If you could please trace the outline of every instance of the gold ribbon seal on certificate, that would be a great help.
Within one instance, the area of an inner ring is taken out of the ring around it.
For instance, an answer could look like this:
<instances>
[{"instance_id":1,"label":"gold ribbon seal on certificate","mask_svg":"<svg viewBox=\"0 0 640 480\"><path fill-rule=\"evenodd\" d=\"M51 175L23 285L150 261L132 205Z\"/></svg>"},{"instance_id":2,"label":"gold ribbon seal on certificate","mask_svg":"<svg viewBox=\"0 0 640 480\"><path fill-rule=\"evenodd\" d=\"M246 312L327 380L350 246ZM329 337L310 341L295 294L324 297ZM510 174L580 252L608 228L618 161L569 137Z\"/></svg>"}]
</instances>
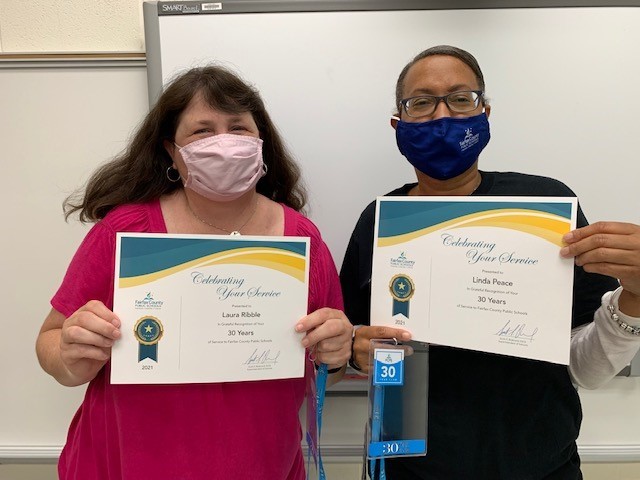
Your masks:
<instances>
[{"instance_id":1,"label":"gold ribbon seal on certificate","mask_svg":"<svg viewBox=\"0 0 640 480\"><path fill-rule=\"evenodd\" d=\"M415 292L415 286L412 279L406 274L397 274L392 277L389 284L389 288L391 295L393 298L393 304L392 315L394 316L401 313L407 318L409 317L409 304L411 299Z\"/></svg>"},{"instance_id":2,"label":"gold ribbon seal on certificate","mask_svg":"<svg viewBox=\"0 0 640 480\"><path fill-rule=\"evenodd\" d=\"M139 344L139 362L147 358L157 362L157 345L163 335L163 327L161 322L157 317L147 315L140 318L136 323L134 327L134 335Z\"/></svg>"}]
</instances>

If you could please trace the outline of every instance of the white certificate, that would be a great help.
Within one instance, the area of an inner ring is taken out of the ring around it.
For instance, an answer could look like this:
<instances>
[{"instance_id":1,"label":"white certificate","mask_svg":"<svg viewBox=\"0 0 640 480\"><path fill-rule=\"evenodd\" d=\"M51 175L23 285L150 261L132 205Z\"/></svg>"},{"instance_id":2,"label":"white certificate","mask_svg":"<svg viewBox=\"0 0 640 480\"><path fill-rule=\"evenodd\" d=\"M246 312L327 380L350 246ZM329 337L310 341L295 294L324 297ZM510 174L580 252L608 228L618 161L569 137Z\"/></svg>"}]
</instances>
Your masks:
<instances>
[{"instance_id":1,"label":"white certificate","mask_svg":"<svg viewBox=\"0 0 640 480\"><path fill-rule=\"evenodd\" d=\"M195 383L245 381L303 377L305 349L301 345L302 334L295 333L294 326L307 312L309 239L298 237L269 237L119 233L117 237L114 296L114 311L122 321L122 337L112 348L111 383Z\"/></svg>"},{"instance_id":2,"label":"white certificate","mask_svg":"<svg viewBox=\"0 0 640 480\"><path fill-rule=\"evenodd\" d=\"M569 362L574 260L560 257L563 235L576 227L576 198L536 197L380 197L377 201L372 282L371 324L395 326L411 331L414 340L468 349L565 364Z\"/></svg>"}]
</instances>

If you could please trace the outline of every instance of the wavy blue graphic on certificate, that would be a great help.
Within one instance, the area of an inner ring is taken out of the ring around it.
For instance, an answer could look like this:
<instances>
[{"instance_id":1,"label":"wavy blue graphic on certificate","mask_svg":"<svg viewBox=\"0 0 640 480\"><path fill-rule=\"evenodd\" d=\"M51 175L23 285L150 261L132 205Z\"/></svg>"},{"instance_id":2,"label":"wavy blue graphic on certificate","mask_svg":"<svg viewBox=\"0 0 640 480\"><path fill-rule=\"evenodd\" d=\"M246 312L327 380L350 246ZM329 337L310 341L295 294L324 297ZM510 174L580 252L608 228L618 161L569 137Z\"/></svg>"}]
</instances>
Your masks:
<instances>
[{"instance_id":1,"label":"wavy blue graphic on certificate","mask_svg":"<svg viewBox=\"0 0 640 480\"><path fill-rule=\"evenodd\" d=\"M561 237L571 229L571 218L572 206L571 202L519 202L515 201L505 202L452 202L448 201L418 202L406 202L380 201L379 206L378 246L388 246L402 243L444 228L479 227L501 227L519 231L537 236L557 245L562 245Z\"/></svg>"},{"instance_id":2,"label":"wavy blue graphic on certificate","mask_svg":"<svg viewBox=\"0 0 640 480\"><path fill-rule=\"evenodd\" d=\"M248 240L208 239L142 237L124 237L121 239L120 254L119 287L123 288L142 285L190 268L226 264L248 264L277 270L305 282L306 244L300 241L276 242Z\"/></svg>"}]
</instances>

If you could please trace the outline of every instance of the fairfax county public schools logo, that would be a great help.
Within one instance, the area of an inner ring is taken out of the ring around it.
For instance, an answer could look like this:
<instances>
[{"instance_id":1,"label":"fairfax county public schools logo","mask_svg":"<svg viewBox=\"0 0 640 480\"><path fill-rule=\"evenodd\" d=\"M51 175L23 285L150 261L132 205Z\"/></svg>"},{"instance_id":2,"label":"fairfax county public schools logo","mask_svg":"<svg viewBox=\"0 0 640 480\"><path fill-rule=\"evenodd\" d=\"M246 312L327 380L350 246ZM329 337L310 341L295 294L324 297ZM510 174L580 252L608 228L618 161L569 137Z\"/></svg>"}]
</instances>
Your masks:
<instances>
[{"instance_id":1,"label":"fairfax county public schools logo","mask_svg":"<svg viewBox=\"0 0 640 480\"><path fill-rule=\"evenodd\" d=\"M399 256L390 259L390 266L397 268L405 268L412 269L416 261L410 260L406 257L405 252L401 252Z\"/></svg>"},{"instance_id":2,"label":"fairfax county public schools logo","mask_svg":"<svg viewBox=\"0 0 640 480\"><path fill-rule=\"evenodd\" d=\"M164 301L154 299L151 292L148 292L145 297L141 300L135 300L135 309L161 309L163 305Z\"/></svg>"},{"instance_id":3,"label":"fairfax county public schools logo","mask_svg":"<svg viewBox=\"0 0 640 480\"><path fill-rule=\"evenodd\" d=\"M460 143L459 141L462 153L466 150L479 142L479 134L472 134L472 128L468 128L465 132L465 137Z\"/></svg>"}]
</instances>

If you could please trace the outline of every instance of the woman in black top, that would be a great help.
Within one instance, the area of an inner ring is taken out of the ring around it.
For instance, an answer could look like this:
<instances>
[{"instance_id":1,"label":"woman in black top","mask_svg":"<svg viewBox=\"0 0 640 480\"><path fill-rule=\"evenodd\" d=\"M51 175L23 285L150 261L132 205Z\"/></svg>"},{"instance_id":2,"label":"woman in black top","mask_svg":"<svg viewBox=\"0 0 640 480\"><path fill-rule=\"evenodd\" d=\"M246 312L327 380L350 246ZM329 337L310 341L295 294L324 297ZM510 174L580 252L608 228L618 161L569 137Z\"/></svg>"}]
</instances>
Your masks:
<instances>
[{"instance_id":1,"label":"woman in black top","mask_svg":"<svg viewBox=\"0 0 640 480\"><path fill-rule=\"evenodd\" d=\"M574 480L582 478L576 444L582 416L580 403L574 384L594 388L606 382L631 360L640 345L640 329L622 328L600 302L611 300L616 313L630 325L640 325L640 300L640 227L631 224L603 222L589 226L583 212L578 210L578 229L564 237L567 246L560 251L564 257L575 257L572 329L578 333L572 336L570 366L441 346L431 346L429 360L428 451L425 457L408 457L385 460L388 479L499 480ZM418 181L393 190L388 195L402 196L419 195L576 196L567 186L555 179L509 172L486 172L478 170L478 156L489 140L488 118L492 110L484 98L484 80L478 62L468 52L449 46L438 46L424 51L405 67L398 80L396 91L397 117L391 118L400 150L415 168ZM353 233L340 271L347 317L358 327L354 334L352 365L368 373L369 339L374 338L408 339L407 332L391 327L369 327L375 202L363 211ZM468 128L479 133L475 147L465 152L456 150ZM445 133L452 117L462 136Z\"/></svg>"}]
</instances>

